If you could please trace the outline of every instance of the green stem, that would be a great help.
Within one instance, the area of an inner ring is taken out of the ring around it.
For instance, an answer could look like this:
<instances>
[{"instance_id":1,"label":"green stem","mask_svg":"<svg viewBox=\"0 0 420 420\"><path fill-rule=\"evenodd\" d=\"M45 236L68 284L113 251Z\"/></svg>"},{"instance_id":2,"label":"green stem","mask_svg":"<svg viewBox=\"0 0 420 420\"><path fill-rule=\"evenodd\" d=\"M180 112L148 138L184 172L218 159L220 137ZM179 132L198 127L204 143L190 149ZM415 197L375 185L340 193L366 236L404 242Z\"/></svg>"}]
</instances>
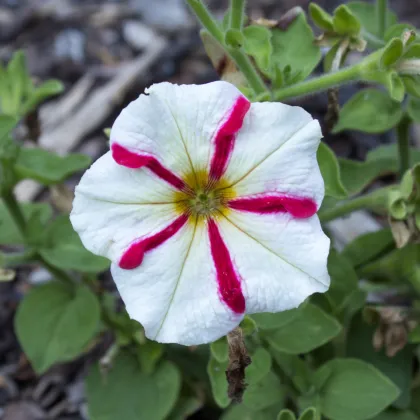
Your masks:
<instances>
[{"instance_id":1,"label":"green stem","mask_svg":"<svg viewBox=\"0 0 420 420\"><path fill-rule=\"evenodd\" d=\"M260 95L267 94L269 97L269 92L263 81L253 66L251 61L248 56L239 50L235 49L227 49L228 53L234 61L238 67L241 72L245 77L250 86L254 91L256 95Z\"/></svg>"},{"instance_id":2,"label":"green stem","mask_svg":"<svg viewBox=\"0 0 420 420\"><path fill-rule=\"evenodd\" d=\"M376 17L378 25L378 34L380 38L383 38L385 33L386 24L387 12L388 0L376 0Z\"/></svg>"},{"instance_id":3,"label":"green stem","mask_svg":"<svg viewBox=\"0 0 420 420\"><path fill-rule=\"evenodd\" d=\"M212 17L209 11L203 3L199 0L186 0L189 5L195 14L202 25L218 42L224 46L224 35L215 19Z\"/></svg>"},{"instance_id":4,"label":"green stem","mask_svg":"<svg viewBox=\"0 0 420 420\"><path fill-rule=\"evenodd\" d=\"M386 209L389 191L391 187L386 187L375 190L371 193L348 200L331 209L322 210L318 213L320 220L324 223L349 214L355 211L363 209L376 210L380 211Z\"/></svg>"},{"instance_id":5,"label":"green stem","mask_svg":"<svg viewBox=\"0 0 420 420\"><path fill-rule=\"evenodd\" d=\"M244 14L245 4L245 0L231 0L230 19L230 26L232 29L236 29L241 30L243 25Z\"/></svg>"},{"instance_id":6,"label":"green stem","mask_svg":"<svg viewBox=\"0 0 420 420\"><path fill-rule=\"evenodd\" d=\"M200 0L186 0L193 11L204 28L210 33L226 52L235 63L240 71L245 77L249 85L254 91L256 95L270 94L262 79L252 64L252 63L246 54L240 50L229 48L225 45L224 38L224 34L219 25L204 5Z\"/></svg>"},{"instance_id":7,"label":"green stem","mask_svg":"<svg viewBox=\"0 0 420 420\"><path fill-rule=\"evenodd\" d=\"M397 134L398 147L399 159L399 171L401 178L406 171L410 168L410 132L411 120L408 115L405 114L402 118L398 124L396 128Z\"/></svg>"},{"instance_id":8,"label":"green stem","mask_svg":"<svg viewBox=\"0 0 420 420\"><path fill-rule=\"evenodd\" d=\"M64 271L60 269L53 266L49 263L39 254L37 254L36 257L39 262L53 275L53 277L57 279L65 282L69 284L73 284L74 282L72 278Z\"/></svg>"},{"instance_id":9,"label":"green stem","mask_svg":"<svg viewBox=\"0 0 420 420\"><path fill-rule=\"evenodd\" d=\"M316 78L313 78L291 86L283 88L274 93L274 99L278 101L306 95L327 90L338 85L358 80L360 76L360 65L358 64L335 72L326 74Z\"/></svg>"},{"instance_id":10,"label":"green stem","mask_svg":"<svg viewBox=\"0 0 420 420\"><path fill-rule=\"evenodd\" d=\"M26 235L26 222L25 218L17 201L12 191L6 191L8 192L3 192L2 197L4 203L10 215L14 221L20 232L23 237L27 236Z\"/></svg>"}]
</instances>

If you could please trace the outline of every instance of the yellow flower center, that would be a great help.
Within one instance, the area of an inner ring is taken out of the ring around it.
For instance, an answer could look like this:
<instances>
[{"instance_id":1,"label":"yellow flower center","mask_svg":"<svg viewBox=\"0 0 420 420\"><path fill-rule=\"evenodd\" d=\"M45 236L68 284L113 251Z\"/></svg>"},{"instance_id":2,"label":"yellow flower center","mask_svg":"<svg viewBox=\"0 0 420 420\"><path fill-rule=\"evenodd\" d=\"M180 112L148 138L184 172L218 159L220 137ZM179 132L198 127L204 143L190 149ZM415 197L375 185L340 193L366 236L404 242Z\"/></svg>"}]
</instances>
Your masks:
<instances>
[{"instance_id":1,"label":"yellow flower center","mask_svg":"<svg viewBox=\"0 0 420 420\"><path fill-rule=\"evenodd\" d=\"M174 201L176 204L177 213L182 214L187 214L198 217L199 220L204 220L209 217L217 218L228 211L227 202L235 196L233 188L229 186L227 181L222 179L215 182L210 182L206 171L188 173L183 179L188 186L188 190L182 191L174 192Z\"/></svg>"}]
</instances>

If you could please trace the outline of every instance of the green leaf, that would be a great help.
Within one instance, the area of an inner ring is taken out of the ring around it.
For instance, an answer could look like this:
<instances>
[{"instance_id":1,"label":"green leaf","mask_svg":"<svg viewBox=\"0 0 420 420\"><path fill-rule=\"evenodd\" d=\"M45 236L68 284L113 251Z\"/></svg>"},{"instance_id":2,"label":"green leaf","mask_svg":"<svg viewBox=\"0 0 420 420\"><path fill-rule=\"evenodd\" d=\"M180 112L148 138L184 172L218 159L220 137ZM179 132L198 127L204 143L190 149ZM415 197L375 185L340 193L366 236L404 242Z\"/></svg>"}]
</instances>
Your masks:
<instances>
[{"instance_id":1,"label":"green leaf","mask_svg":"<svg viewBox=\"0 0 420 420\"><path fill-rule=\"evenodd\" d=\"M225 362L228 360L228 345L226 337L224 337L226 336L222 337L216 341L210 344L210 348L212 356L220 363Z\"/></svg>"},{"instance_id":2,"label":"green leaf","mask_svg":"<svg viewBox=\"0 0 420 420\"><path fill-rule=\"evenodd\" d=\"M3 109L4 112L11 115L18 116L21 102L32 88L32 83L26 67L26 60L23 51L18 51L17 50L8 64L7 69L7 77L9 82L10 92L10 107L7 109Z\"/></svg>"},{"instance_id":3,"label":"green leaf","mask_svg":"<svg viewBox=\"0 0 420 420\"><path fill-rule=\"evenodd\" d=\"M284 353L276 350L274 347L270 346L270 352L274 360L281 370L292 382L299 391L299 392L303 394L307 394L312 387L312 377L313 373L311 369L304 359L302 359L298 356Z\"/></svg>"},{"instance_id":4,"label":"green leaf","mask_svg":"<svg viewBox=\"0 0 420 420\"><path fill-rule=\"evenodd\" d=\"M321 412L327 417L336 420L364 420L370 418L379 413L399 396L399 389L385 376L381 372L371 365L360 360L352 359L333 359L325 364L316 372L315 376L322 375L325 369L331 369L331 374L321 390L320 397Z\"/></svg>"},{"instance_id":5,"label":"green leaf","mask_svg":"<svg viewBox=\"0 0 420 420\"><path fill-rule=\"evenodd\" d=\"M2 200L0 200L0 245L16 245L23 244L25 241L15 224ZM46 204L20 203L21 208L25 218L28 222L34 213L39 212L41 223L46 223L52 215L52 210L50 206Z\"/></svg>"},{"instance_id":6,"label":"green leaf","mask_svg":"<svg viewBox=\"0 0 420 420\"><path fill-rule=\"evenodd\" d=\"M147 374L154 372L156 366L163 354L164 348L163 344L153 341L147 340L146 342L137 348L137 355L140 366L142 371Z\"/></svg>"},{"instance_id":7,"label":"green leaf","mask_svg":"<svg viewBox=\"0 0 420 420\"><path fill-rule=\"evenodd\" d=\"M354 1L345 4L359 20L362 26L362 35L367 41L369 47L374 49L379 47L381 41L380 36L380 31L379 22L376 16L376 10L375 5L364 1ZM397 15L387 8L385 19L385 30L397 22Z\"/></svg>"},{"instance_id":8,"label":"green leaf","mask_svg":"<svg viewBox=\"0 0 420 420\"><path fill-rule=\"evenodd\" d=\"M215 401L218 406L222 408L226 408L230 404L230 400L228 396L228 386L225 373L228 363L227 361L222 363L218 362L215 358L211 357L207 367L207 371L210 381L213 396Z\"/></svg>"},{"instance_id":9,"label":"green leaf","mask_svg":"<svg viewBox=\"0 0 420 420\"><path fill-rule=\"evenodd\" d=\"M400 77L404 85L407 94L412 95L416 98L414 99L420 98L420 76L412 75L401 75ZM415 117L418 119L418 116ZM409 98L412 99L414 98Z\"/></svg>"},{"instance_id":10,"label":"green leaf","mask_svg":"<svg viewBox=\"0 0 420 420\"><path fill-rule=\"evenodd\" d=\"M335 32L341 35L349 35L354 36L358 35L361 29L361 24L359 20L356 15L352 13L351 9L350 9L345 5L341 5L334 11L333 22L334 32Z\"/></svg>"},{"instance_id":11,"label":"green leaf","mask_svg":"<svg viewBox=\"0 0 420 420\"><path fill-rule=\"evenodd\" d=\"M63 157L56 154L40 148L22 148L15 166L15 170L19 179L24 179L29 178L40 182L46 185L50 185L60 183L69 176L74 173L85 169L91 165L91 158L82 154L73 154Z\"/></svg>"},{"instance_id":12,"label":"green leaf","mask_svg":"<svg viewBox=\"0 0 420 420\"><path fill-rule=\"evenodd\" d=\"M272 50L271 39L272 35L271 31L267 28L262 26L255 25L251 25L243 29L243 34L245 38L244 47L246 53L252 56L255 60L259 68L264 72L270 72L271 68L271 60Z\"/></svg>"},{"instance_id":13,"label":"green leaf","mask_svg":"<svg viewBox=\"0 0 420 420\"><path fill-rule=\"evenodd\" d=\"M362 162L341 158L339 158L340 174L342 183L350 196L358 194L371 184L373 181L381 176L395 172L399 169L394 166L395 159L378 159Z\"/></svg>"},{"instance_id":14,"label":"green leaf","mask_svg":"<svg viewBox=\"0 0 420 420\"><path fill-rule=\"evenodd\" d=\"M402 409L409 408L411 397L410 391L412 379L413 353L412 346L407 346L391 358L386 355L384 349L378 350L374 349L373 344L373 336L377 326L369 325L364 321L360 313L352 319L348 332L347 347L347 355L364 361L370 363L384 374L399 388L400 392L399 398L394 403L395 406Z\"/></svg>"},{"instance_id":15,"label":"green leaf","mask_svg":"<svg viewBox=\"0 0 420 420\"><path fill-rule=\"evenodd\" d=\"M260 381L271 371L272 361L270 353L262 347L258 347L256 351L251 355L252 363L245 369L246 375L246 380L248 384L254 384Z\"/></svg>"},{"instance_id":16,"label":"green leaf","mask_svg":"<svg viewBox=\"0 0 420 420\"><path fill-rule=\"evenodd\" d=\"M276 313L263 313L253 314L252 317L255 321L260 329L265 330L271 330L276 329L285 325L293 320L299 313L299 309L293 309L285 311Z\"/></svg>"},{"instance_id":17,"label":"green leaf","mask_svg":"<svg viewBox=\"0 0 420 420\"><path fill-rule=\"evenodd\" d=\"M244 36L242 32L238 29L229 28L226 32L225 35L225 42L227 46L235 49L237 48L241 48L244 43Z\"/></svg>"},{"instance_id":18,"label":"green leaf","mask_svg":"<svg viewBox=\"0 0 420 420\"><path fill-rule=\"evenodd\" d=\"M28 98L22 106L21 113L24 115L34 110L41 103L45 100L51 97L59 94L64 91L64 87L63 83L57 80L52 79L43 83L32 91Z\"/></svg>"},{"instance_id":19,"label":"green leaf","mask_svg":"<svg viewBox=\"0 0 420 420\"><path fill-rule=\"evenodd\" d=\"M383 85L387 90L389 94L390 98L397 102L401 102L404 98L405 92L405 87L402 79L397 72L391 69L386 70L366 71L361 76L365 81L378 83Z\"/></svg>"},{"instance_id":20,"label":"green leaf","mask_svg":"<svg viewBox=\"0 0 420 420\"><path fill-rule=\"evenodd\" d=\"M321 52L319 47L314 44L314 36L312 30L308 24L304 13L302 11L295 19L285 30L278 28L273 28L272 33L272 40L273 52L272 59L273 65L278 67L284 70L286 66L290 66L292 72L291 77L295 82L306 79L312 72L319 62L321 58Z\"/></svg>"},{"instance_id":21,"label":"green leaf","mask_svg":"<svg viewBox=\"0 0 420 420\"><path fill-rule=\"evenodd\" d=\"M113 420L117 419L132 420L165 420L175 405L179 394L181 383L181 374L175 365L168 361L162 362L152 376L143 374L136 359L126 351L118 355L111 370L105 376L101 375L98 365L93 367L87 379L87 395L89 416L90 420Z\"/></svg>"},{"instance_id":22,"label":"green leaf","mask_svg":"<svg viewBox=\"0 0 420 420\"><path fill-rule=\"evenodd\" d=\"M317 413L315 408L314 407L310 407L304 411L299 418L299 420L317 420Z\"/></svg>"},{"instance_id":23,"label":"green leaf","mask_svg":"<svg viewBox=\"0 0 420 420\"><path fill-rule=\"evenodd\" d=\"M400 103L391 99L386 93L376 89L368 88L357 93L345 104L340 113L338 122L332 132L337 133L348 129L370 133L381 133L387 131L396 126L402 117L403 113Z\"/></svg>"},{"instance_id":24,"label":"green leaf","mask_svg":"<svg viewBox=\"0 0 420 420\"><path fill-rule=\"evenodd\" d=\"M404 47L402 40L399 38L394 38L387 44L381 56L379 63L380 67L387 69L396 63L401 57L403 53Z\"/></svg>"},{"instance_id":25,"label":"green leaf","mask_svg":"<svg viewBox=\"0 0 420 420\"><path fill-rule=\"evenodd\" d=\"M405 32L408 31L415 31L416 29L414 26L406 23L398 23L389 27L386 31L384 37L385 42L389 42L392 39L397 37L402 39Z\"/></svg>"},{"instance_id":26,"label":"green leaf","mask_svg":"<svg viewBox=\"0 0 420 420\"><path fill-rule=\"evenodd\" d=\"M27 223L26 230L26 240L27 244L37 248L42 243L45 238L45 222L43 221L43 217L41 211L33 213L29 219Z\"/></svg>"},{"instance_id":27,"label":"green leaf","mask_svg":"<svg viewBox=\"0 0 420 420\"><path fill-rule=\"evenodd\" d=\"M402 102L404 98L405 94L405 87L402 79L397 72L392 72L391 75L391 81L388 87L387 88L390 95L392 99L398 102Z\"/></svg>"},{"instance_id":28,"label":"green leaf","mask_svg":"<svg viewBox=\"0 0 420 420\"><path fill-rule=\"evenodd\" d=\"M243 404L249 408L256 411L262 410L273 405L284 401L285 397L285 392L278 377L274 373L270 371L263 379L255 383L250 383L246 389L243 398Z\"/></svg>"},{"instance_id":29,"label":"green leaf","mask_svg":"<svg viewBox=\"0 0 420 420\"><path fill-rule=\"evenodd\" d=\"M381 159L388 159L393 161L394 163L392 166L392 172L398 172L398 155L397 144L391 144L389 145L380 146L368 152L367 157L366 156L367 161L371 161ZM413 164L414 163L420 162L420 150L419 150L411 146L410 151L410 156Z\"/></svg>"},{"instance_id":30,"label":"green leaf","mask_svg":"<svg viewBox=\"0 0 420 420\"><path fill-rule=\"evenodd\" d=\"M68 216L63 215L56 218L47 231L46 234L49 239L49 243L45 244L39 251L43 258L50 264L61 269L95 273L104 271L109 268L109 261L105 258L97 256L85 249L79 237L72 227Z\"/></svg>"},{"instance_id":31,"label":"green leaf","mask_svg":"<svg viewBox=\"0 0 420 420\"><path fill-rule=\"evenodd\" d=\"M347 245L343 251L342 255L348 259L354 267L357 267L366 264L384 254L394 248L394 240L390 229L383 229L378 231L365 234L359 236Z\"/></svg>"},{"instance_id":32,"label":"green leaf","mask_svg":"<svg viewBox=\"0 0 420 420\"><path fill-rule=\"evenodd\" d=\"M418 43L411 45L405 52L403 55L403 58L406 59L419 59L420 57L420 44Z\"/></svg>"},{"instance_id":33,"label":"green leaf","mask_svg":"<svg viewBox=\"0 0 420 420\"><path fill-rule=\"evenodd\" d=\"M320 143L317 153L317 158L321 173L324 180L325 186L326 195L331 196L337 198L343 198L347 197L347 192L341 180L340 169L337 158L333 151L324 143Z\"/></svg>"},{"instance_id":34,"label":"green leaf","mask_svg":"<svg viewBox=\"0 0 420 420\"><path fill-rule=\"evenodd\" d=\"M401 197L401 195L399 191L391 191L389 194L389 212L393 218L394 218L398 220L402 220L406 218L407 214L407 208L405 200Z\"/></svg>"},{"instance_id":35,"label":"green leaf","mask_svg":"<svg viewBox=\"0 0 420 420\"><path fill-rule=\"evenodd\" d=\"M407 112L409 116L414 122L419 123L420 123L420 99L410 97L408 101L407 108Z\"/></svg>"},{"instance_id":36,"label":"green leaf","mask_svg":"<svg viewBox=\"0 0 420 420\"><path fill-rule=\"evenodd\" d=\"M413 281L416 285L418 282L418 261L420 261L420 246L415 244L409 244L400 249L396 249L388 253L374 261L361 267L358 271L361 277L374 280L378 280L382 282L387 281L393 282L400 284L405 281Z\"/></svg>"},{"instance_id":37,"label":"green leaf","mask_svg":"<svg viewBox=\"0 0 420 420\"><path fill-rule=\"evenodd\" d=\"M280 402L264 409L259 411L255 411L248 407L243 404L237 404L232 406L227 410L223 414L220 420L273 420L276 418L277 414L282 407L283 409L283 402Z\"/></svg>"},{"instance_id":38,"label":"green leaf","mask_svg":"<svg viewBox=\"0 0 420 420\"><path fill-rule=\"evenodd\" d=\"M73 287L62 283L53 282L33 288L19 306L15 320L15 329L20 343L35 370L39 373L43 373L55 363L69 361L79 356L98 332L100 319L100 310L99 303L95 295L86 287L80 285Z\"/></svg>"},{"instance_id":39,"label":"green leaf","mask_svg":"<svg viewBox=\"0 0 420 420\"><path fill-rule=\"evenodd\" d=\"M315 25L324 31L329 32L333 32L334 28L333 27L333 20L332 16L316 3L309 3L309 12L312 19Z\"/></svg>"},{"instance_id":40,"label":"green leaf","mask_svg":"<svg viewBox=\"0 0 420 420\"><path fill-rule=\"evenodd\" d=\"M174 409L168 418L168 420L185 420L195 413L201 408L203 404L198 398L194 397L183 397L181 396L176 405Z\"/></svg>"},{"instance_id":41,"label":"green leaf","mask_svg":"<svg viewBox=\"0 0 420 420\"><path fill-rule=\"evenodd\" d=\"M341 330L341 326L336 319L332 317L316 306L312 304L308 304L299 309L299 314L290 322L267 335L267 340L276 350L291 354L296 354L305 353L323 345L339 334Z\"/></svg>"},{"instance_id":42,"label":"green leaf","mask_svg":"<svg viewBox=\"0 0 420 420\"><path fill-rule=\"evenodd\" d=\"M253 319L249 316L246 315L243 319L240 324L240 329L241 327L244 336L248 336L253 334L257 329L257 325Z\"/></svg>"},{"instance_id":43,"label":"green leaf","mask_svg":"<svg viewBox=\"0 0 420 420\"><path fill-rule=\"evenodd\" d=\"M373 420L419 420L419 417L414 414L413 412L409 411L405 411L388 409L382 413L372 419Z\"/></svg>"},{"instance_id":44,"label":"green leaf","mask_svg":"<svg viewBox=\"0 0 420 420\"><path fill-rule=\"evenodd\" d=\"M331 279L331 284L329 290L325 293L330 303L334 303L335 305L334 313L337 315L344 311L352 301L354 291L358 291L358 277L353 267L347 259L342 255L338 254L335 250L331 250L328 259L328 269Z\"/></svg>"},{"instance_id":45,"label":"green leaf","mask_svg":"<svg viewBox=\"0 0 420 420\"><path fill-rule=\"evenodd\" d=\"M296 420L296 417L292 411L288 409L283 409L279 414L277 418L277 420Z\"/></svg>"},{"instance_id":46,"label":"green leaf","mask_svg":"<svg viewBox=\"0 0 420 420\"><path fill-rule=\"evenodd\" d=\"M2 143L3 139L5 139L11 132L16 125L18 121L17 118L10 116L4 115L0 115L0 144Z\"/></svg>"}]
</instances>

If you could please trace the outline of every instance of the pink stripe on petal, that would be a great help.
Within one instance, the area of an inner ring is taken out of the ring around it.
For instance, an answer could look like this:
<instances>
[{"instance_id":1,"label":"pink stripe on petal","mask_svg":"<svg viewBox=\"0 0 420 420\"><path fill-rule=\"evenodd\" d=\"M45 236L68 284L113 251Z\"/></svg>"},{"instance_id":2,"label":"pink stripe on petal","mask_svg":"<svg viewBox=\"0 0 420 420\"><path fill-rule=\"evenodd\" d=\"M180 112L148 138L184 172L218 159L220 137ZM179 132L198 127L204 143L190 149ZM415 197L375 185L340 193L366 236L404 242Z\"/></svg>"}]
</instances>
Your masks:
<instances>
[{"instance_id":1,"label":"pink stripe on petal","mask_svg":"<svg viewBox=\"0 0 420 420\"><path fill-rule=\"evenodd\" d=\"M138 154L130 151L120 144L113 142L111 148L112 156L116 163L125 167L135 169L143 167L146 167L159 177L179 190L183 190L186 186L183 180L179 178L169 170L164 167L157 159L151 156Z\"/></svg>"},{"instance_id":2,"label":"pink stripe on petal","mask_svg":"<svg viewBox=\"0 0 420 420\"><path fill-rule=\"evenodd\" d=\"M297 218L307 218L313 216L317 211L317 206L313 199L287 196L265 195L253 198L241 198L229 201L228 206L233 209L243 211L262 214L279 213L284 213L286 212Z\"/></svg>"},{"instance_id":3,"label":"pink stripe on petal","mask_svg":"<svg viewBox=\"0 0 420 420\"><path fill-rule=\"evenodd\" d=\"M150 237L138 240L132 243L122 256L119 262L120 268L127 269L134 269L141 265L145 253L159 246L177 233L186 223L188 219L188 215L182 215L161 231Z\"/></svg>"},{"instance_id":4,"label":"pink stripe on petal","mask_svg":"<svg viewBox=\"0 0 420 420\"><path fill-rule=\"evenodd\" d=\"M250 102L245 97L240 96L235 103L229 112L229 116L219 129L215 137L215 151L211 161L210 172L210 178L214 180L220 179L226 169L228 160L233 150L235 138L235 134L239 131L242 126L244 118L250 107Z\"/></svg>"},{"instance_id":5,"label":"pink stripe on petal","mask_svg":"<svg viewBox=\"0 0 420 420\"><path fill-rule=\"evenodd\" d=\"M212 257L215 265L220 296L223 302L234 312L240 314L245 313L245 299L242 293L240 279L236 273L228 250L220 234L219 230L215 221L211 219L208 222L208 230Z\"/></svg>"}]
</instances>

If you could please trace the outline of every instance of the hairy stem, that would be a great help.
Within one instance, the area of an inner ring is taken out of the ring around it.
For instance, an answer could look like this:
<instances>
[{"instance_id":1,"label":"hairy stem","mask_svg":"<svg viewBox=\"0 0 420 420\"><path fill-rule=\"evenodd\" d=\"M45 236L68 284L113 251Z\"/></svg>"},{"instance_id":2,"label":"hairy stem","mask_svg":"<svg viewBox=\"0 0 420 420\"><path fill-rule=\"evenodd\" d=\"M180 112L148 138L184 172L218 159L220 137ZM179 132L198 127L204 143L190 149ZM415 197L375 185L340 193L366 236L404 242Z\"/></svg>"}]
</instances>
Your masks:
<instances>
[{"instance_id":1,"label":"hairy stem","mask_svg":"<svg viewBox=\"0 0 420 420\"><path fill-rule=\"evenodd\" d=\"M384 37L386 25L387 13L388 0L376 0L376 17L378 25L378 34L380 38Z\"/></svg>"},{"instance_id":2,"label":"hairy stem","mask_svg":"<svg viewBox=\"0 0 420 420\"><path fill-rule=\"evenodd\" d=\"M241 30L243 25L244 15L245 3L247 2L244 0L231 0L230 19L230 27L233 29L237 29Z\"/></svg>"},{"instance_id":3,"label":"hairy stem","mask_svg":"<svg viewBox=\"0 0 420 420\"><path fill-rule=\"evenodd\" d=\"M391 187L385 187L374 191L371 193L348 200L330 209L322 210L318 213L321 222L327 222L347 215L355 211L363 209L375 210L380 211L386 209L389 191Z\"/></svg>"},{"instance_id":4,"label":"hairy stem","mask_svg":"<svg viewBox=\"0 0 420 420\"><path fill-rule=\"evenodd\" d=\"M263 81L253 66L251 61L248 56L239 50L231 49L227 49L229 54L234 61L241 72L245 77L248 83L257 95L260 95L265 93L269 94L269 92Z\"/></svg>"},{"instance_id":5,"label":"hairy stem","mask_svg":"<svg viewBox=\"0 0 420 420\"><path fill-rule=\"evenodd\" d=\"M203 3L199 0L186 0L187 2L202 25L218 42L224 46L224 35L215 19L212 16L209 11Z\"/></svg>"},{"instance_id":6,"label":"hairy stem","mask_svg":"<svg viewBox=\"0 0 420 420\"><path fill-rule=\"evenodd\" d=\"M240 71L245 77L250 87L252 88L256 95L268 94L269 92L261 77L254 67L251 61L245 53L239 49L228 48L225 44L224 39L224 34L216 20L212 16L209 11L200 0L186 0L202 25L224 49L226 53L235 63Z\"/></svg>"},{"instance_id":7,"label":"hairy stem","mask_svg":"<svg viewBox=\"0 0 420 420\"><path fill-rule=\"evenodd\" d=\"M283 88L274 93L274 100L286 100L292 98L324 91L336 86L353 81L359 80L360 70L358 64L332 73L325 74L319 77L310 79L288 87Z\"/></svg>"},{"instance_id":8,"label":"hairy stem","mask_svg":"<svg viewBox=\"0 0 420 420\"><path fill-rule=\"evenodd\" d=\"M400 177L402 177L406 171L410 168L410 132L411 120L408 115L405 114L400 121L396 127L398 144L399 164L399 169Z\"/></svg>"}]
</instances>

